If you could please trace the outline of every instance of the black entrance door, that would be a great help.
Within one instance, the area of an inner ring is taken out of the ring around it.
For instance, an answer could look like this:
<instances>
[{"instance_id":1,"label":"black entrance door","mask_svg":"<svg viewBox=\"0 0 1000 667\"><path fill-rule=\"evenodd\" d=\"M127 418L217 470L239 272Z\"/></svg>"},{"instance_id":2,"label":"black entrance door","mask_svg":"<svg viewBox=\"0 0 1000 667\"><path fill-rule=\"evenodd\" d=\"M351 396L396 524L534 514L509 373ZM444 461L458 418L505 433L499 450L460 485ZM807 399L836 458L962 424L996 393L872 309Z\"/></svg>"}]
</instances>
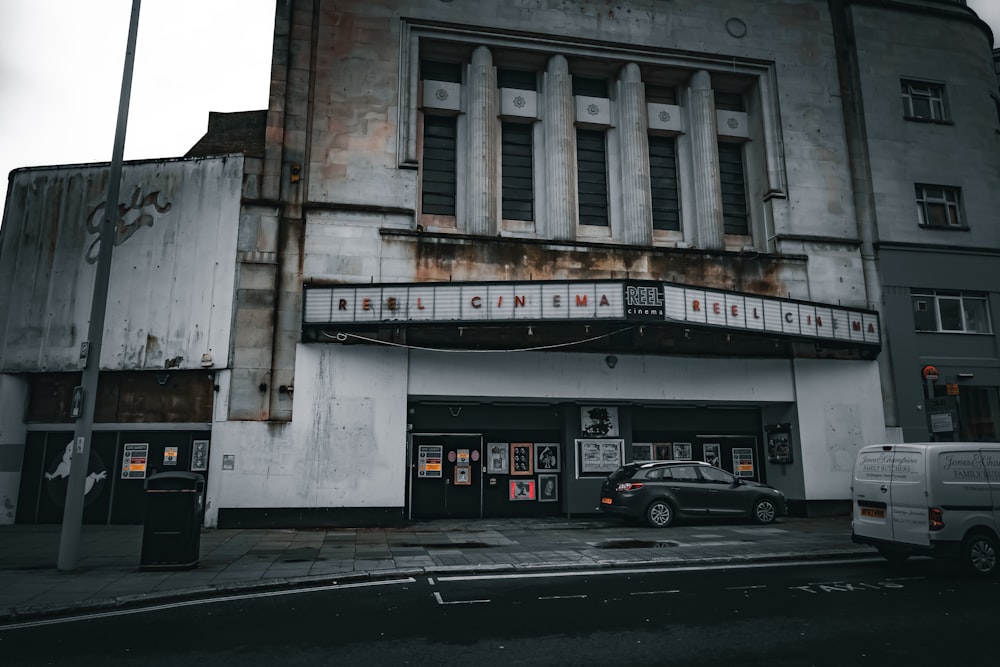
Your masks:
<instances>
[{"instance_id":1,"label":"black entrance door","mask_svg":"<svg viewBox=\"0 0 1000 667\"><path fill-rule=\"evenodd\" d=\"M414 434L411 440L410 483L410 519L461 518L480 518L482 514L482 436L478 434Z\"/></svg>"}]
</instances>

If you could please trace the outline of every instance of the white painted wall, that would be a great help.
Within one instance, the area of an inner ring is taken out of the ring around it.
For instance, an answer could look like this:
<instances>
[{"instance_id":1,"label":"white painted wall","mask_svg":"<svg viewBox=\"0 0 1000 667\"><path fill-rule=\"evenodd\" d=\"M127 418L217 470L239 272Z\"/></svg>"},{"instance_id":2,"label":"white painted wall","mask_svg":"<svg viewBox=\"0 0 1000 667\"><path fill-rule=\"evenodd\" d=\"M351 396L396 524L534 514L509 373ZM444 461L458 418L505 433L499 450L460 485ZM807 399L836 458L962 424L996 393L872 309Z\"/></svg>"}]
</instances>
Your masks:
<instances>
[{"instance_id":1,"label":"white painted wall","mask_svg":"<svg viewBox=\"0 0 1000 667\"><path fill-rule=\"evenodd\" d=\"M23 422L27 399L27 384L23 379L10 375L0 374L0 525L14 524L20 479L20 470L26 438L26 429Z\"/></svg>"},{"instance_id":2,"label":"white painted wall","mask_svg":"<svg viewBox=\"0 0 1000 667\"><path fill-rule=\"evenodd\" d=\"M415 350L411 352L409 374L409 395L419 397L442 396L537 398L561 400L594 399L617 401L696 401L700 403L729 402L790 402L794 400L791 363L787 360L751 359L708 359L618 354L615 369L608 368L604 354L563 353L552 352L440 353Z\"/></svg>"},{"instance_id":3,"label":"white painted wall","mask_svg":"<svg viewBox=\"0 0 1000 667\"><path fill-rule=\"evenodd\" d=\"M850 497L851 472L860 446L886 441L885 424L877 361L840 361L799 359L794 362L801 454L806 500L842 500Z\"/></svg>"},{"instance_id":4,"label":"white painted wall","mask_svg":"<svg viewBox=\"0 0 1000 667\"><path fill-rule=\"evenodd\" d=\"M293 421L289 424L217 421L214 426L205 524L216 526L219 508L320 507L378 508L403 507L406 469L406 351L358 346L324 345L298 345L296 359ZM223 455L235 455L234 470L222 470Z\"/></svg>"}]
</instances>

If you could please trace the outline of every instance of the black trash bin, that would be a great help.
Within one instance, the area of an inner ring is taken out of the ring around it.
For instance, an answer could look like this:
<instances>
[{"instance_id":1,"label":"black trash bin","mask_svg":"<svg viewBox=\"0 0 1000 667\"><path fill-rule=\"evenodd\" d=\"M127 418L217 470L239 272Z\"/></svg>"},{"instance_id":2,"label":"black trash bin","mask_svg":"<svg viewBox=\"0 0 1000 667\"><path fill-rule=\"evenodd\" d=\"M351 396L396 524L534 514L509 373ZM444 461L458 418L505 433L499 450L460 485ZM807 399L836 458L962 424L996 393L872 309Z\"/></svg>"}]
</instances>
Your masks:
<instances>
[{"instance_id":1,"label":"black trash bin","mask_svg":"<svg viewBox=\"0 0 1000 667\"><path fill-rule=\"evenodd\" d=\"M145 482L145 519L141 554L140 569L180 569L197 567L200 555L200 541L205 480L201 474L188 472L167 472L149 476Z\"/></svg>"}]
</instances>

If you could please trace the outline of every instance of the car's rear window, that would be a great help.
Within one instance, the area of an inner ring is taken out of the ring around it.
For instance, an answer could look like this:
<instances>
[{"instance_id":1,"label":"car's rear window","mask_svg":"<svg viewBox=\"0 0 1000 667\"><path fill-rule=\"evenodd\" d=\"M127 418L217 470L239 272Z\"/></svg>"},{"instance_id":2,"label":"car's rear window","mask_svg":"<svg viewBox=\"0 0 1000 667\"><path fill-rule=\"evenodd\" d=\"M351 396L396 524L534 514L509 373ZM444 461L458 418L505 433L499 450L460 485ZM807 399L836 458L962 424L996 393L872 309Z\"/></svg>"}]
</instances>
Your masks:
<instances>
[{"instance_id":1,"label":"car's rear window","mask_svg":"<svg viewBox=\"0 0 1000 667\"><path fill-rule=\"evenodd\" d=\"M630 479L634 476L639 466L631 465L627 465L619 468L609 475L609 481L616 482L621 480Z\"/></svg>"}]
</instances>

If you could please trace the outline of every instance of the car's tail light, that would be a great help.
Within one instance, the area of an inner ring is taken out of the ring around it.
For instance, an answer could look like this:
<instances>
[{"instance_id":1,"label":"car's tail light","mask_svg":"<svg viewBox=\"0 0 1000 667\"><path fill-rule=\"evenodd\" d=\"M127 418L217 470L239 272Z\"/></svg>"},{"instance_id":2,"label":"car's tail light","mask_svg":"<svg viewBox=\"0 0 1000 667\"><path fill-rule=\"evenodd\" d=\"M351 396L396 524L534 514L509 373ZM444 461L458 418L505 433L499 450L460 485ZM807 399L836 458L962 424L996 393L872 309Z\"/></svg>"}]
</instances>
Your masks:
<instances>
[{"instance_id":1,"label":"car's tail light","mask_svg":"<svg viewBox=\"0 0 1000 667\"><path fill-rule=\"evenodd\" d=\"M928 512L929 526L929 530L934 531L940 530L944 528L943 511L939 508L929 508Z\"/></svg>"},{"instance_id":2,"label":"car's tail light","mask_svg":"<svg viewBox=\"0 0 1000 667\"><path fill-rule=\"evenodd\" d=\"M627 482L617 484L616 491L621 492L631 491L636 490L643 487L644 483Z\"/></svg>"}]
</instances>

